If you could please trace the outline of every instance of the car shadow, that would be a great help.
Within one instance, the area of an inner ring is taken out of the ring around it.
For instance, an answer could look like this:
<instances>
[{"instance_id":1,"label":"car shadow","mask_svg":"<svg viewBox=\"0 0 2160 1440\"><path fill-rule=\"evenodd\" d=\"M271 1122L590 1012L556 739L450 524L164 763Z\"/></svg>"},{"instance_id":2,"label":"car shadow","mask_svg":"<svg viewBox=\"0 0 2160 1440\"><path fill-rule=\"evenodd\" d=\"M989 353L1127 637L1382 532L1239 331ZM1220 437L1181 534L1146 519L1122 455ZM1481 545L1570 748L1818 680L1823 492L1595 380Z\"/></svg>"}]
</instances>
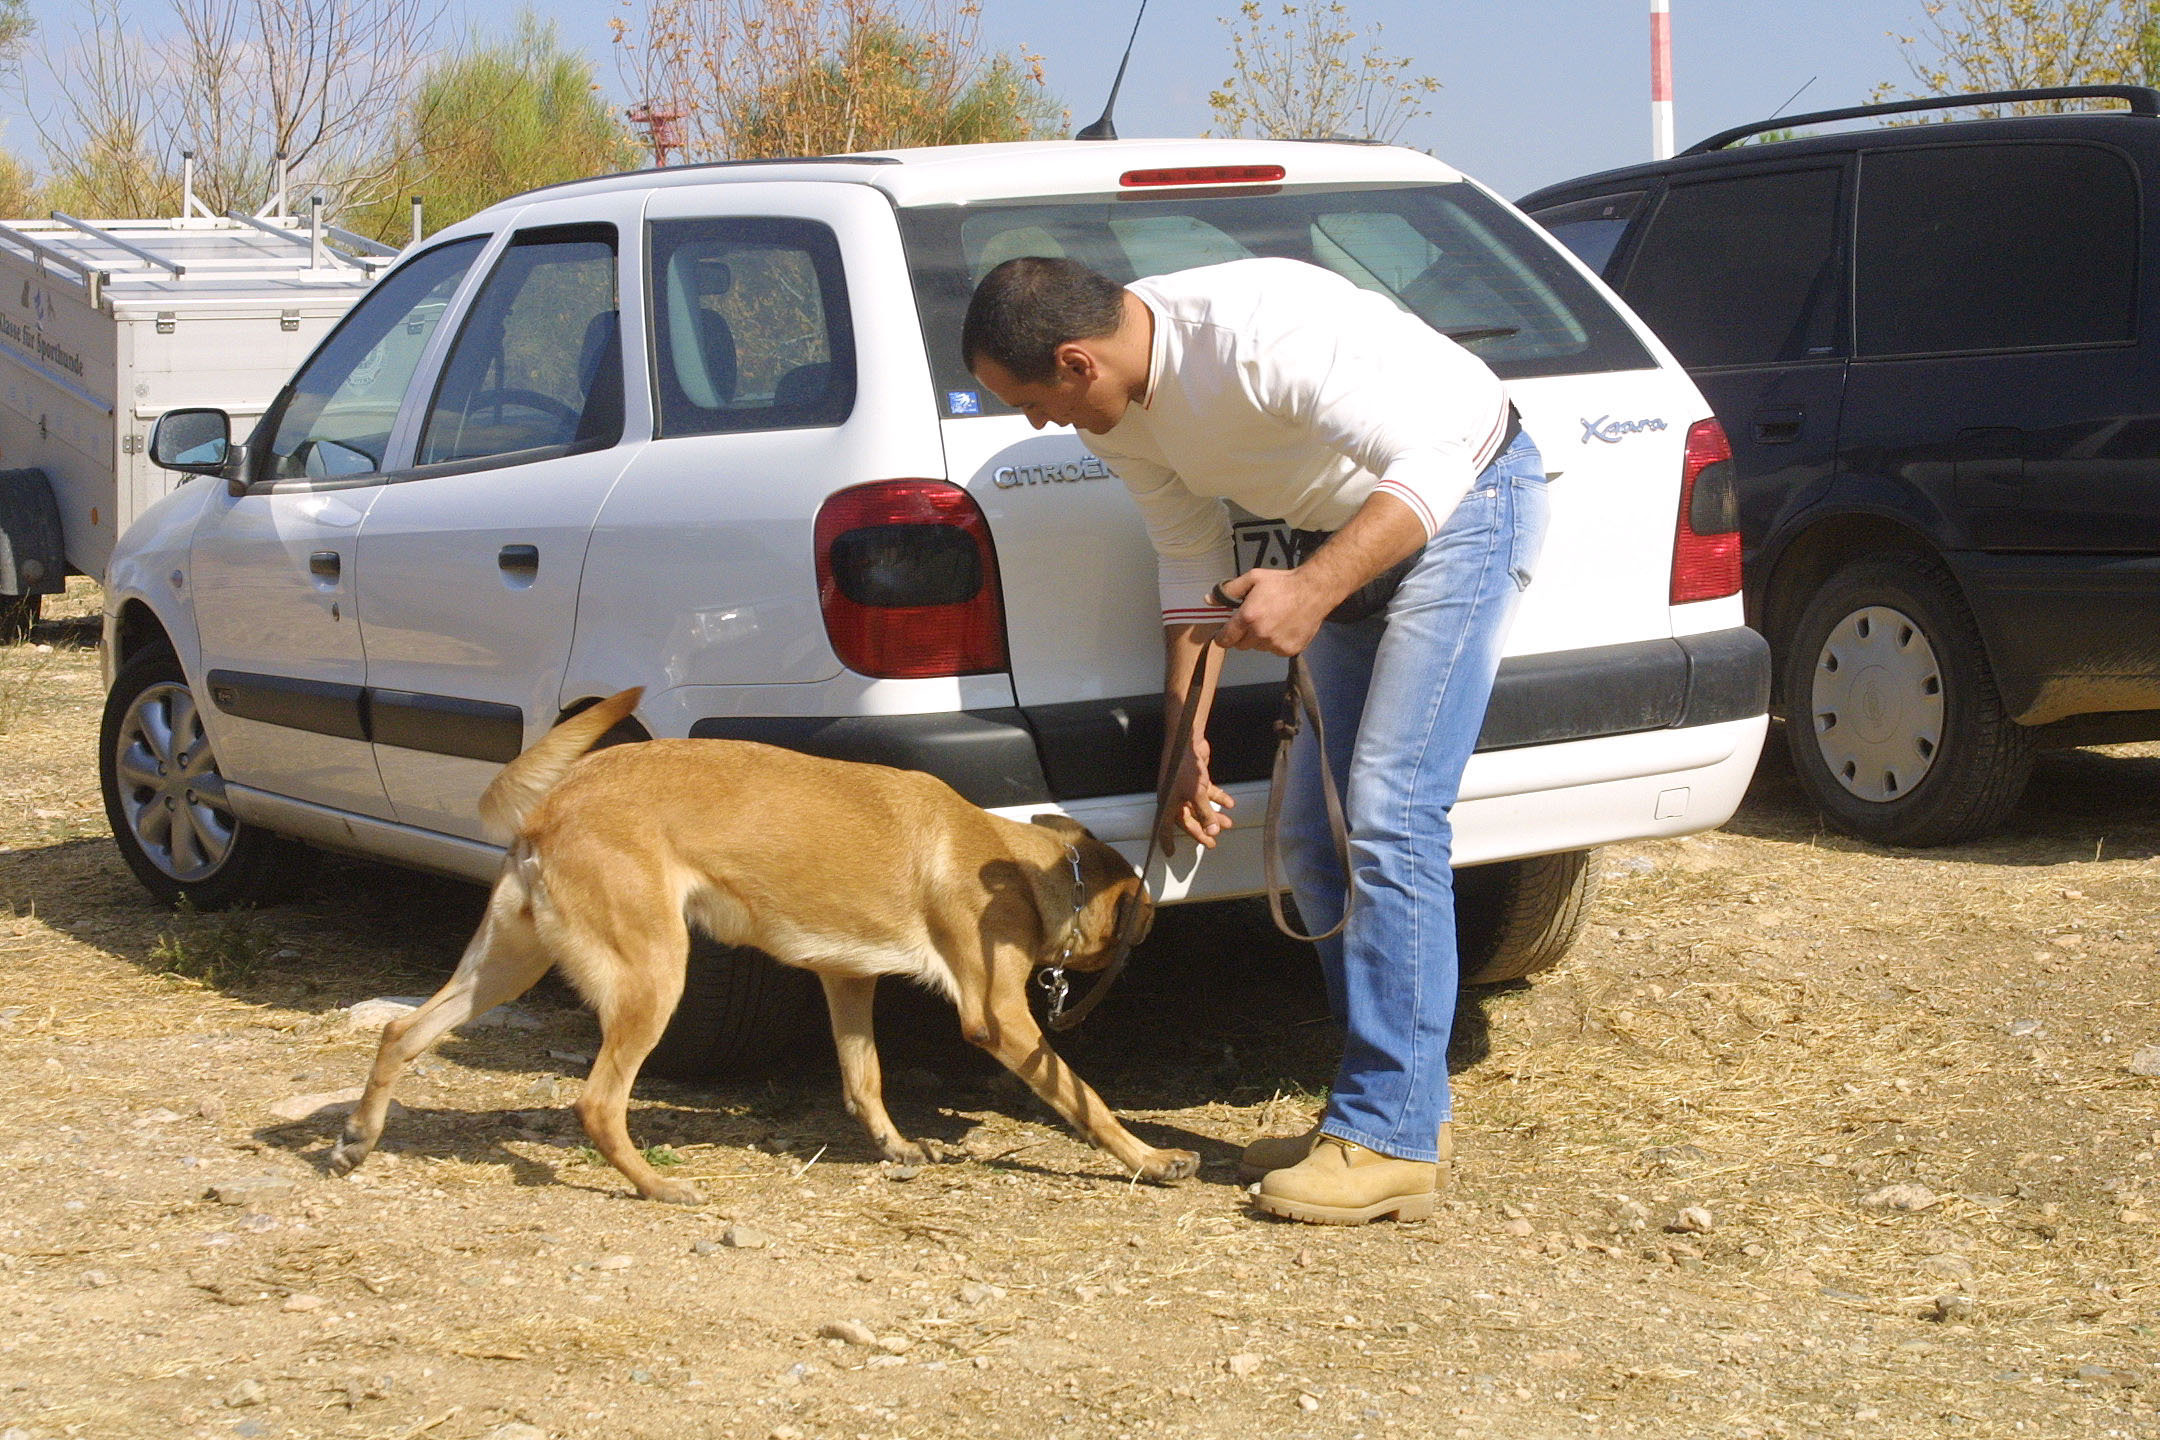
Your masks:
<instances>
[{"instance_id":1,"label":"car shadow","mask_svg":"<svg viewBox=\"0 0 2160 1440\"><path fill-rule=\"evenodd\" d=\"M2032 776L2018 806L1998 832L1974 841L1920 850L1877 844L1840 832L1814 803L1793 768L1780 723L1774 723L1764 753L1738 812L1723 829L1751 838L1800 843L1845 853L1924 854L1931 860L2014 866L2042 866L2107 858L2142 861L2160 854L2160 746L2131 746L2043 751L2035 757Z\"/></svg>"}]
</instances>

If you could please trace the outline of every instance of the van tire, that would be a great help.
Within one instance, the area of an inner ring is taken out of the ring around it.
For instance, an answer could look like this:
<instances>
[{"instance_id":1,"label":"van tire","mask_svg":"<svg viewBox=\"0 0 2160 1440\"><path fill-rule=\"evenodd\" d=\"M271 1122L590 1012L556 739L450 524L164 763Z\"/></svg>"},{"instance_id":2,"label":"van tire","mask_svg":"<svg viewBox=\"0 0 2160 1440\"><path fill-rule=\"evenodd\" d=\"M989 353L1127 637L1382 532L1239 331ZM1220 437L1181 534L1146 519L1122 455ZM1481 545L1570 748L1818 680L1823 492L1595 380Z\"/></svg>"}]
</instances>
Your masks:
<instances>
[{"instance_id":1,"label":"van tire","mask_svg":"<svg viewBox=\"0 0 2160 1440\"><path fill-rule=\"evenodd\" d=\"M1600 889L1600 871L1595 850L1582 850L1464 868L1455 873L1455 904L1460 973L1464 985L1488 985L1522 979L1557 966L1580 935Z\"/></svg>"},{"instance_id":2,"label":"van tire","mask_svg":"<svg viewBox=\"0 0 2160 1440\"><path fill-rule=\"evenodd\" d=\"M643 1065L641 1072L661 1079L690 1080L765 1067L810 1039L811 1023L822 1006L822 989L812 974L783 966L757 950L726 946L694 934L690 947L683 993L666 1031Z\"/></svg>"},{"instance_id":3,"label":"van tire","mask_svg":"<svg viewBox=\"0 0 2160 1440\"><path fill-rule=\"evenodd\" d=\"M1820 810L1840 829L1874 843L1920 848L1973 840L1999 828L2017 806L2030 775L2033 749L2029 733L2010 718L2003 704L1974 618L1949 570L1931 554L1897 552L1866 555L1833 574L1809 600L1781 649L1786 739L1796 772ZM1854 692L1853 666L1835 667L1832 644L1847 652L1864 645L1867 665L1883 678L1871 697ZM1843 709L1853 724L1864 701L1874 733L1840 743L1833 738ZM1918 776L1896 774L1896 753L1918 755ZM1914 718L1915 708L1939 701L1940 717Z\"/></svg>"},{"instance_id":4,"label":"van tire","mask_svg":"<svg viewBox=\"0 0 2160 1440\"><path fill-rule=\"evenodd\" d=\"M278 898L307 873L313 853L290 840L238 819L218 801L224 780L198 724L187 725L168 755L152 753L163 743L145 731L170 732L166 721L197 701L173 650L159 643L141 651L122 666L105 701L99 740L100 786L111 832L126 864L161 905L171 906L184 899L201 912ZM186 756L191 788L183 793L148 775L148 767ZM183 800L205 820L179 828L170 819L159 826L147 818L153 811Z\"/></svg>"}]
</instances>

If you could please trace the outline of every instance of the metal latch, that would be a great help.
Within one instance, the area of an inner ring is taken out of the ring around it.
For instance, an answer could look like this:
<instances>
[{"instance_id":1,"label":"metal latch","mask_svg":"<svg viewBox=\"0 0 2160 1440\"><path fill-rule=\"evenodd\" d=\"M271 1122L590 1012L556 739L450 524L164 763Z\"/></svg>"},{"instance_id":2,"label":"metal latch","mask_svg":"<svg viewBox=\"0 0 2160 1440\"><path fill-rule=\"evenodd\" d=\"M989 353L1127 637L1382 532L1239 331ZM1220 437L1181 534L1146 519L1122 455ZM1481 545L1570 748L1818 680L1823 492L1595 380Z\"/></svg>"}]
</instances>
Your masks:
<instances>
[{"instance_id":1,"label":"metal latch","mask_svg":"<svg viewBox=\"0 0 2160 1440\"><path fill-rule=\"evenodd\" d=\"M157 334L169 334L174 333L176 326L176 312L157 312L155 329Z\"/></svg>"},{"instance_id":2,"label":"metal latch","mask_svg":"<svg viewBox=\"0 0 2160 1440\"><path fill-rule=\"evenodd\" d=\"M280 316L280 327L282 332L296 332L299 328L300 316L298 310L283 310Z\"/></svg>"}]
</instances>

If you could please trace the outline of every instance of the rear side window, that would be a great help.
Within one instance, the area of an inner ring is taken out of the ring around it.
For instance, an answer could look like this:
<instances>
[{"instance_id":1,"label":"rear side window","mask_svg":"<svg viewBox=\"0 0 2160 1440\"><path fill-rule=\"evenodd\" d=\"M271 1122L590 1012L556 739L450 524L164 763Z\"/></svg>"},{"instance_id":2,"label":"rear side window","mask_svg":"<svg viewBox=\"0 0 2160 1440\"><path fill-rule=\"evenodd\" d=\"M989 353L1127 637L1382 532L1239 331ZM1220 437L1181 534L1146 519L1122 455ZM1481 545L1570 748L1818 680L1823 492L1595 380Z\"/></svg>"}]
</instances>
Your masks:
<instances>
[{"instance_id":1,"label":"rear side window","mask_svg":"<svg viewBox=\"0 0 2160 1440\"><path fill-rule=\"evenodd\" d=\"M2133 339L2139 210L2136 180L2128 163L2113 151L2086 145L2032 143L1919 147L1866 154L1862 162L1857 234L1856 301L1858 352L1876 356L2109 343Z\"/></svg>"},{"instance_id":2,"label":"rear side window","mask_svg":"<svg viewBox=\"0 0 2160 1440\"><path fill-rule=\"evenodd\" d=\"M452 347L421 438L416 463L421 466L492 459L524 461L613 446L621 438L624 410L616 283L616 232L611 225L540 228L515 235L476 297Z\"/></svg>"},{"instance_id":3,"label":"rear side window","mask_svg":"<svg viewBox=\"0 0 2160 1440\"><path fill-rule=\"evenodd\" d=\"M1622 294L1689 369L1796 361L1836 355L1840 283L1838 228L1840 170L1823 168L1754 174L1672 187L1658 206L1630 267Z\"/></svg>"},{"instance_id":4,"label":"rear side window","mask_svg":"<svg viewBox=\"0 0 2160 1440\"><path fill-rule=\"evenodd\" d=\"M960 360L958 336L967 303L980 277L1003 261L1023 255L1069 256L1122 283L1151 275L1260 256L1291 258L1323 266L1387 297L1479 355L1503 378L1646 368L1654 363L1624 321L1532 226L1470 184L1362 186L1249 194L1201 193L1098 196L906 209L899 213L933 366L947 414L1004 413L993 396L979 391Z\"/></svg>"},{"instance_id":5,"label":"rear side window","mask_svg":"<svg viewBox=\"0 0 2160 1440\"><path fill-rule=\"evenodd\" d=\"M1582 200L1535 212L1531 215L1590 268L1603 275L1629 225L1640 212L1647 192L1636 191Z\"/></svg>"},{"instance_id":6,"label":"rear side window","mask_svg":"<svg viewBox=\"0 0 2160 1440\"><path fill-rule=\"evenodd\" d=\"M756 218L655 221L650 228L650 309L661 436L838 425L848 417L855 393L855 368L847 298L837 242L830 228L808 221Z\"/></svg>"}]
</instances>

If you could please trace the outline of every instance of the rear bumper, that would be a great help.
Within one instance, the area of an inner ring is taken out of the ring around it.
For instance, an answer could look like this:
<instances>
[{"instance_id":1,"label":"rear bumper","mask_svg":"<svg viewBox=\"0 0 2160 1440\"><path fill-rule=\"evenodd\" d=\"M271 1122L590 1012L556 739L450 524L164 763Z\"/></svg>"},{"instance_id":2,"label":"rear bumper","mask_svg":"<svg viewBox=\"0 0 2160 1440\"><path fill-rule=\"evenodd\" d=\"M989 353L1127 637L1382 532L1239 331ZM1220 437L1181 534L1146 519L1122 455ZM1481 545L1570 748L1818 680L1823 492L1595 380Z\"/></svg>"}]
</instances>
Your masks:
<instances>
[{"instance_id":1,"label":"rear bumper","mask_svg":"<svg viewBox=\"0 0 2160 1440\"><path fill-rule=\"evenodd\" d=\"M693 723L690 736L761 741L830 757L921 770L938 776L971 801L990 808L1075 808L1085 802L1152 796L1164 722L1160 695L1039 706L928 714L827 717L713 717ZM1503 661L1469 775L1522 767L1483 763L1490 756L1672 731L1708 730L1763 718L1767 708L1770 674L1769 647L1755 631L1738 627L1693 635L1515 658ZM1265 782L1272 758L1278 685L1228 687L1218 698L1210 726L1215 775L1229 787ZM1722 824L1723 814L1692 829Z\"/></svg>"}]
</instances>

